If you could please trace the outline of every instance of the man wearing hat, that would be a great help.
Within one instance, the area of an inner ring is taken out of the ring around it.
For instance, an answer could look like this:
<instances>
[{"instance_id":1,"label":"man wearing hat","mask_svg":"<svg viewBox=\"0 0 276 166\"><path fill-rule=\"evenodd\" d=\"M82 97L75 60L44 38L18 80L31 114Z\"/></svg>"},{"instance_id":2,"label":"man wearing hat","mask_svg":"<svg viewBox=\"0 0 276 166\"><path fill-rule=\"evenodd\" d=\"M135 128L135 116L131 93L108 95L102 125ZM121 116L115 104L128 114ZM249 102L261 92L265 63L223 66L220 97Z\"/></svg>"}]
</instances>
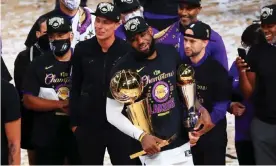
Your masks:
<instances>
[{"instance_id":1,"label":"man wearing hat","mask_svg":"<svg viewBox=\"0 0 276 166\"><path fill-rule=\"evenodd\" d=\"M47 33L50 43L51 51L48 55L37 57L30 65L25 76L23 86L23 103L27 109L34 111L34 124L32 140L36 152L35 159L35 165L62 165L66 157L70 165L71 164L81 164L77 150L77 144L74 135L70 129L70 126L68 114L68 101L70 93L71 59L72 53L71 46L71 42L73 38L71 23L66 17L57 15L48 18L46 23L47 25Z\"/></svg>"},{"instance_id":2,"label":"man wearing hat","mask_svg":"<svg viewBox=\"0 0 276 166\"><path fill-rule=\"evenodd\" d=\"M94 26L93 26L95 18L95 17L90 14L92 10L85 6L85 8L82 4L81 0L59 0L59 5L53 10L39 17L31 29L29 33L25 42L26 47L31 47L37 40L36 33L39 29L38 22L42 17L50 17L56 15L62 15L66 17L71 21L72 25L72 31L74 35L74 37L71 44L71 47L74 48L76 44L80 41L83 41L92 38L95 34Z\"/></svg>"},{"instance_id":3,"label":"man wearing hat","mask_svg":"<svg viewBox=\"0 0 276 166\"><path fill-rule=\"evenodd\" d=\"M147 154L139 157L143 165L193 165L192 156L190 149L190 146L197 146L197 142L200 136L201 135L206 132L211 124L211 119L209 114L205 109L201 109L202 116L201 117L200 124L202 123L207 126L199 132L189 133L184 129L183 121L185 108L183 106L178 95L177 86L177 76L176 78L177 69L181 62L179 55L173 46L158 43L156 44L153 38L152 28L148 26L144 19L140 17L134 17L126 22L124 25L127 41L133 46L133 51L123 57L113 69L112 75L121 70L129 70L136 71L142 79L144 88L143 87L142 97L137 100L138 101L146 96L150 102L150 115L153 128L154 134L146 132L135 126L123 114L125 105L115 100L111 92L108 94L107 103L107 117L108 121L120 130L134 139L140 141L143 149ZM170 144L162 148L159 145L173 136L173 134L177 136Z\"/></svg>"},{"instance_id":4,"label":"man wearing hat","mask_svg":"<svg viewBox=\"0 0 276 166\"><path fill-rule=\"evenodd\" d=\"M118 8L111 3L106 2L102 2L97 5L96 12L91 14L96 15L95 24L94 23L96 36L86 41L81 42L76 45L72 62L73 67L72 74L72 89L70 99L70 113L72 129L76 136L78 143L82 164L87 165L103 165L104 155L107 148L111 161L112 165L136 165L136 160L130 160L129 155L131 148L131 139L107 122L106 115L106 95L109 88L110 76L111 69L121 57L123 57L130 49L126 42L116 37L115 36L115 31L119 25L120 15Z\"/></svg>"},{"instance_id":5,"label":"man wearing hat","mask_svg":"<svg viewBox=\"0 0 276 166\"><path fill-rule=\"evenodd\" d=\"M197 18L197 16L200 12L202 8L201 5L201 0L179 0L178 9L179 21L176 22L154 36L157 42L168 44L175 46L175 47L180 54L182 60L187 60L187 56L185 56L185 52L184 45L183 36L181 32L184 29L191 23L200 22ZM209 42L206 48L206 52L208 55L213 57L218 61L228 70L228 64L226 51L224 43L221 37L218 33L213 30L211 30L211 38L213 40Z\"/></svg>"},{"instance_id":6,"label":"man wearing hat","mask_svg":"<svg viewBox=\"0 0 276 166\"><path fill-rule=\"evenodd\" d=\"M212 129L208 133L204 134L200 131L193 133L195 134L202 135L198 142L196 146L192 147L192 152L195 165L225 165L225 157L227 141L226 124L226 113L228 106L230 102L230 91L231 86L227 71L219 62L215 60L206 52L206 48L211 39L212 32L210 26L204 23L200 22L196 22L191 24L182 32L184 36L184 41L185 55L189 58L189 62L193 67L195 71L195 79L197 87L197 98L202 107L200 107L199 111L205 109L210 113L211 119L211 123Z\"/></svg>"},{"instance_id":7,"label":"man wearing hat","mask_svg":"<svg viewBox=\"0 0 276 166\"><path fill-rule=\"evenodd\" d=\"M124 40L126 40L126 35L125 37L124 29L123 25L124 23L130 19L136 16L143 17L143 8L140 4L139 0L114 0L115 5L120 9L121 13L121 19L123 24L122 23L116 30L115 35L120 38ZM158 33L158 30L153 28L153 30L154 34Z\"/></svg>"},{"instance_id":8,"label":"man wearing hat","mask_svg":"<svg viewBox=\"0 0 276 166\"><path fill-rule=\"evenodd\" d=\"M276 137L276 111L274 103L276 102L275 94L276 90L275 83L276 85L276 73L274 69L276 64L276 4L267 6L263 7L261 11L261 26L266 38L267 42L254 46L249 50L248 55L247 63L239 57L237 58L236 63L239 69L240 83L241 89L246 100L247 99L251 99L253 103L255 109L255 113L254 118L251 125L251 132L255 153L256 165L276 165L276 145L275 141Z\"/></svg>"}]
</instances>

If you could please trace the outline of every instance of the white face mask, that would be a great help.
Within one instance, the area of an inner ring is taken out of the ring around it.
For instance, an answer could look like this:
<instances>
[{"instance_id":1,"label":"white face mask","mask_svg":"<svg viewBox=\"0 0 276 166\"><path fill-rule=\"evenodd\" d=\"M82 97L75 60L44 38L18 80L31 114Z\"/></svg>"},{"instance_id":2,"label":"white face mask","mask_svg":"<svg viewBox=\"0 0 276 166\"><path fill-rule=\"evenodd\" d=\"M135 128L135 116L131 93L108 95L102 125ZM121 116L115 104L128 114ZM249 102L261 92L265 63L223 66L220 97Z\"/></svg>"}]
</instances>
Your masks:
<instances>
[{"instance_id":1,"label":"white face mask","mask_svg":"<svg viewBox=\"0 0 276 166\"><path fill-rule=\"evenodd\" d=\"M66 7L67 8L70 10L74 10L78 8L80 4L80 0L61 0L61 1Z\"/></svg>"},{"instance_id":2,"label":"white face mask","mask_svg":"<svg viewBox=\"0 0 276 166\"><path fill-rule=\"evenodd\" d=\"M130 19L137 16L142 17L143 17L143 10L140 6L140 8L126 15L125 15L124 19L125 17L125 22L126 22Z\"/></svg>"}]
</instances>

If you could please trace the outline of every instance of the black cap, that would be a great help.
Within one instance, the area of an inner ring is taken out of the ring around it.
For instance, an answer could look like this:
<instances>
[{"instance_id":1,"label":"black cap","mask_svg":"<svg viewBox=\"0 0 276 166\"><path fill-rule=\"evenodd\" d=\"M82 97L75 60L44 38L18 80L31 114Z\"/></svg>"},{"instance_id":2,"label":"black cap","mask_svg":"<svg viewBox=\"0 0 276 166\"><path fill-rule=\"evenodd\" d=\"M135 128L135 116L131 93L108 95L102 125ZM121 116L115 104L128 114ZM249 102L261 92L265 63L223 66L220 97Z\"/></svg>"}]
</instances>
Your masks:
<instances>
[{"instance_id":1,"label":"black cap","mask_svg":"<svg viewBox=\"0 0 276 166\"><path fill-rule=\"evenodd\" d=\"M124 25L125 32L127 39L131 39L130 38L135 36L136 34L146 31L149 27L145 20L141 17L138 16L134 17L128 20Z\"/></svg>"},{"instance_id":2,"label":"black cap","mask_svg":"<svg viewBox=\"0 0 276 166\"><path fill-rule=\"evenodd\" d=\"M194 6L199 7L201 6L201 0L178 0L178 3L181 4L183 3Z\"/></svg>"},{"instance_id":3,"label":"black cap","mask_svg":"<svg viewBox=\"0 0 276 166\"><path fill-rule=\"evenodd\" d=\"M272 5L266 6L262 8L261 13L261 24L276 24L276 4L274 4Z\"/></svg>"},{"instance_id":4,"label":"black cap","mask_svg":"<svg viewBox=\"0 0 276 166\"><path fill-rule=\"evenodd\" d=\"M68 32L72 31L72 25L71 21L67 18L63 16L57 15L53 15L55 16L51 16L47 19L46 24L47 22L47 33L66 32Z\"/></svg>"},{"instance_id":5,"label":"black cap","mask_svg":"<svg viewBox=\"0 0 276 166\"><path fill-rule=\"evenodd\" d=\"M109 20L116 22L119 22L120 20L120 12L118 8L118 7L111 3L107 2L101 2L97 5L96 12L90 14L96 15L94 16L99 16L104 17Z\"/></svg>"},{"instance_id":6,"label":"black cap","mask_svg":"<svg viewBox=\"0 0 276 166\"><path fill-rule=\"evenodd\" d=\"M210 40L211 34L211 30L210 26L202 22L198 21L198 22L190 24L184 31L184 33L182 32L184 36L190 37L203 40ZM193 35L189 34L186 34L187 30L189 30L189 29L193 31Z\"/></svg>"},{"instance_id":7,"label":"black cap","mask_svg":"<svg viewBox=\"0 0 276 166\"><path fill-rule=\"evenodd\" d=\"M138 0L114 0L115 5L120 9L121 13L127 13L137 9L141 6Z\"/></svg>"}]
</instances>

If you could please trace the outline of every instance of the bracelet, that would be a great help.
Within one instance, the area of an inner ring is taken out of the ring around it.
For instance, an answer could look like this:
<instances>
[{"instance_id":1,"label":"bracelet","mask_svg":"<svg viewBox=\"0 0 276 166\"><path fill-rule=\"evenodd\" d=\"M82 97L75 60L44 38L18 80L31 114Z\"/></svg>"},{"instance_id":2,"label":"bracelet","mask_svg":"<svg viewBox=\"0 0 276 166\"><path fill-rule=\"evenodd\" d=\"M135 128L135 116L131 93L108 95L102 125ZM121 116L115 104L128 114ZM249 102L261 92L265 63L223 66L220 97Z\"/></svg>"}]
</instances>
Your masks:
<instances>
[{"instance_id":1,"label":"bracelet","mask_svg":"<svg viewBox=\"0 0 276 166\"><path fill-rule=\"evenodd\" d=\"M144 132L139 136L139 140L138 138L139 142L141 142L143 138L143 137L148 133Z\"/></svg>"}]
</instances>

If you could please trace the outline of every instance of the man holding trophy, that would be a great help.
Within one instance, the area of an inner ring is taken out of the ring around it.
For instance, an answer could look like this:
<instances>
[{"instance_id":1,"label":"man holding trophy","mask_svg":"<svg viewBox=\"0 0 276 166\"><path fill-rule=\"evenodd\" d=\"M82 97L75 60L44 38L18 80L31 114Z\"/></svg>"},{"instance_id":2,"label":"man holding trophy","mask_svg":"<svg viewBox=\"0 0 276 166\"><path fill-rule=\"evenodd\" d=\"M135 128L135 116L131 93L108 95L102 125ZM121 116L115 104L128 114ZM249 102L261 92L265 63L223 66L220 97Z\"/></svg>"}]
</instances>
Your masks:
<instances>
[{"instance_id":1,"label":"man holding trophy","mask_svg":"<svg viewBox=\"0 0 276 166\"><path fill-rule=\"evenodd\" d=\"M169 165L173 164L184 165L193 165L192 155L190 149L190 144L195 145L199 137L187 132L183 125L184 117L184 108L180 100L177 88L177 81L185 80L185 70L187 74L187 67L182 70L178 73L177 69L181 61L177 52L172 46L154 43L152 28L148 26L142 17L133 17L124 24L125 32L128 39L134 50L122 58L113 69L110 87L110 93L108 94L106 110L107 112L107 120L113 125L126 134L135 139L140 141L144 150L130 156L130 158L140 157L143 165ZM196 94L184 95L193 99ZM124 117L125 112L129 118Z\"/></svg>"},{"instance_id":2,"label":"man holding trophy","mask_svg":"<svg viewBox=\"0 0 276 166\"><path fill-rule=\"evenodd\" d=\"M221 64L206 53L205 50L209 42L213 42L210 38L211 34L211 30L210 26L204 23L200 22L196 22L191 24L186 30L182 31L184 38L184 44L186 56L190 57L189 58L188 64L191 64L195 71L195 75L197 96L198 101L201 106L199 111L206 110L210 113L212 123L210 125L210 131L206 134L201 137L196 146L192 147L192 152L195 165L225 165L225 157L227 141L226 126L226 111L230 102L230 95L231 83L227 71ZM197 131L193 133L196 135L202 135L202 131Z\"/></svg>"}]
</instances>

